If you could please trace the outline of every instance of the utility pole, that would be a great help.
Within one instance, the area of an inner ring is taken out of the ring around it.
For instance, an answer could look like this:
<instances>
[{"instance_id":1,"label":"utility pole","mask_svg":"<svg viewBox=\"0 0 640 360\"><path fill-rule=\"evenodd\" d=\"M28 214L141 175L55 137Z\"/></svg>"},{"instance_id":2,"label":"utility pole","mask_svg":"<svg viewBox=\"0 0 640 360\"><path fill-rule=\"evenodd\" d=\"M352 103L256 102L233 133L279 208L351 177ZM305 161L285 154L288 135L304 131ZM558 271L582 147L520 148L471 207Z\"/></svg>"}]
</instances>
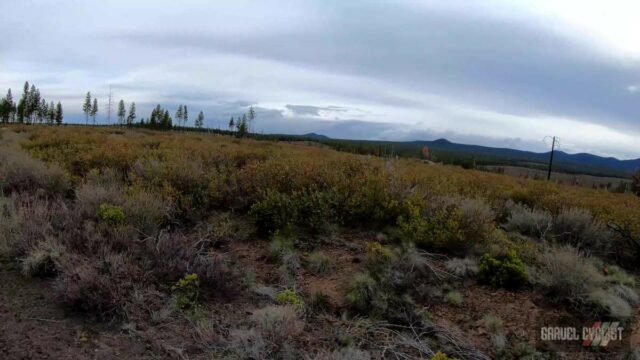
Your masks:
<instances>
[{"instance_id":1,"label":"utility pole","mask_svg":"<svg viewBox=\"0 0 640 360\"><path fill-rule=\"evenodd\" d=\"M107 108L108 116L108 124L111 125L111 120L112 102L112 89L111 85L109 85L109 89L108 106L108 110Z\"/></svg>"},{"instance_id":2,"label":"utility pole","mask_svg":"<svg viewBox=\"0 0 640 360\"><path fill-rule=\"evenodd\" d=\"M556 137L554 136L553 135L552 142L552 146L550 156L549 164L548 169L548 173L547 180L550 181L551 173L552 169L552 165L554 154L555 145L556 141Z\"/></svg>"}]
</instances>

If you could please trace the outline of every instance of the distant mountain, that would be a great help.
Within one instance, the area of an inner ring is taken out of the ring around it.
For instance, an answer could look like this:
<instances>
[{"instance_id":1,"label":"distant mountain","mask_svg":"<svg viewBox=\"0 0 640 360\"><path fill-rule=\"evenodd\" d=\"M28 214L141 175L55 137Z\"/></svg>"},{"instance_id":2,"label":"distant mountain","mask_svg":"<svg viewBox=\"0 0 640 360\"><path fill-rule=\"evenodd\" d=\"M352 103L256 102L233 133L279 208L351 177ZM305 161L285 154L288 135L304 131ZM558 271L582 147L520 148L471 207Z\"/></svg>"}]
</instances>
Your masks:
<instances>
[{"instance_id":1,"label":"distant mountain","mask_svg":"<svg viewBox=\"0 0 640 360\"><path fill-rule=\"evenodd\" d=\"M500 148L454 143L446 139L439 139L431 141L410 141L406 142L392 141L337 139L311 132L303 135L295 135L277 134L263 135L264 138L283 140L295 140L306 139L320 142L341 151L382 156L398 156L419 158L423 147L428 147L432 156L440 162L468 167L487 165L507 165L546 169L551 152L540 153L506 148ZM628 178L632 173L640 168L640 159L622 160L610 157L603 157L585 153L571 154L561 151L554 151L554 157L553 170L558 172Z\"/></svg>"},{"instance_id":2,"label":"distant mountain","mask_svg":"<svg viewBox=\"0 0 640 360\"><path fill-rule=\"evenodd\" d=\"M301 136L303 137L318 140L330 140L331 138L327 136L311 132L312 133L308 133Z\"/></svg>"},{"instance_id":3,"label":"distant mountain","mask_svg":"<svg viewBox=\"0 0 640 360\"><path fill-rule=\"evenodd\" d=\"M440 139L433 141L414 141L410 143L420 147L426 146L432 149L469 154L480 159L485 157L500 161L520 163L523 165L530 163L543 165L548 163L550 156L550 152L539 153L505 148L497 148L473 145L469 145L453 143L445 139ZM585 153L571 154L561 151L554 151L554 164L574 172L595 173L601 173L605 175L627 176L636 170L640 169L640 159L626 160L621 160L611 157L603 157Z\"/></svg>"}]
</instances>

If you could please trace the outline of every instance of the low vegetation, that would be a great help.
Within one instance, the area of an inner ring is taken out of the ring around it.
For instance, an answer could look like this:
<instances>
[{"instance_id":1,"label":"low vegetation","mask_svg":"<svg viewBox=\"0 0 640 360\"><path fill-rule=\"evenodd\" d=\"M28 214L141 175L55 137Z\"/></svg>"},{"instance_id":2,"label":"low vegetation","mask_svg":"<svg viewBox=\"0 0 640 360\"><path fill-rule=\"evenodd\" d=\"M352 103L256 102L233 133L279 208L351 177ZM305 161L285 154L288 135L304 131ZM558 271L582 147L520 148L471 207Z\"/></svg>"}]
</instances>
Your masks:
<instances>
[{"instance_id":1,"label":"low vegetation","mask_svg":"<svg viewBox=\"0 0 640 360\"><path fill-rule=\"evenodd\" d=\"M640 300L636 289L640 240L640 199L629 193L611 193L409 160L391 160L348 154L317 147L198 133L159 132L143 129L68 127L51 128L11 126L0 130L0 249L3 261L23 276L41 278L52 287L51 299L77 313L96 319L156 330L180 323L180 332L194 344L186 350L193 357L258 359L275 358L364 359L381 358L484 359L516 353L517 343L512 341L513 326L499 315L471 310L479 302L468 288L526 296L540 295L553 307L589 321L596 317L629 323ZM485 330L487 346L478 350L437 321L431 311L468 312ZM155 351L167 351L166 345L151 345Z\"/></svg>"}]
</instances>

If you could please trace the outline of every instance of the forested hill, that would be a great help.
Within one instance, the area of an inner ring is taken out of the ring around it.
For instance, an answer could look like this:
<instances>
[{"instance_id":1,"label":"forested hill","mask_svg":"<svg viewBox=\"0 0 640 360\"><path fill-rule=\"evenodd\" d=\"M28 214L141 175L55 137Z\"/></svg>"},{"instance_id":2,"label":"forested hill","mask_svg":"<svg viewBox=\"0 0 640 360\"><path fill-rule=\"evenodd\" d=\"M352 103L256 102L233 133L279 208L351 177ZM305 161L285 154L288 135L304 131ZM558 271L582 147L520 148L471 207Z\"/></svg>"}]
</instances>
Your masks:
<instances>
[{"instance_id":1,"label":"forested hill","mask_svg":"<svg viewBox=\"0 0 640 360\"><path fill-rule=\"evenodd\" d=\"M296 136L288 135L262 135L266 137L273 137L283 140L290 138L298 139L302 138L319 142L340 150L365 154L386 155L396 155L404 157L422 157L421 151L425 147L429 148L431 157L435 160L467 167L475 165L512 165L536 168L543 168L547 166L550 155L549 151L541 153L505 148L500 148L454 143L444 139L440 139L432 141L413 141L407 142L335 139L314 133ZM585 153L571 154L561 151L555 151L554 160L554 170L563 172L596 175L620 177L628 177L636 170L640 169L640 159L626 160L621 160L611 157L603 157Z\"/></svg>"}]
</instances>

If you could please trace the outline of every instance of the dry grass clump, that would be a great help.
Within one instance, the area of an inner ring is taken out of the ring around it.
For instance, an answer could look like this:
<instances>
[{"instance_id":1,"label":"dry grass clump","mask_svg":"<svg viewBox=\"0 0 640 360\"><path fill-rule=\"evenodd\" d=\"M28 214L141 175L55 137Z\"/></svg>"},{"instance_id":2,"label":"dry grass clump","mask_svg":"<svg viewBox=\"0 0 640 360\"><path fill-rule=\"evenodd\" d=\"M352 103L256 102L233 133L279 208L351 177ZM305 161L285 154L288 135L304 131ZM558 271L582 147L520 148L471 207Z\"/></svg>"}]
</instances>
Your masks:
<instances>
[{"instance_id":1,"label":"dry grass clump","mask_svg":"<svg viewBox=\"0 0 640 360\"><path fill-rule=\"evenodd\" d=\"M592 260L581 253L576 249L571 247L562 247L558 248L551 248L546 252L542 254L539 260L540 264L537 275L537 282L548 289L551 293L575 303L581 303L585 301L585 297L591 289L600 287L605 283L605 279L603 275L597 268Z\"/></svg>"},{"instance_id":2,"label":"dry grass clump","mask_svg":"<svg viewBox=\"0 0 640 360\"><path fill-rule=\"evenodd\" d=\"M308 270L313 274L317 276L326 276L331 272L332 268L332 263L331 258L324 252L320 251L316 251L308 255L306 261L306 265Z\"/></svg>"},{"instance_id":3,"label":"dry grass clump","mask_svg":"<svg viewBox=\"0 0 640 360\"><path fill-rule=\"evenodd\" d=\"M228 341L227 352L239 357L249 359L262 359L279 357L278 354L282 356L286 353L294 352L291 343L295 338L301 334L305 326L305 322L299 318L298 314L294 307L290 306L270 306L257 310L253 313L250 319L252 327L247 329L235 329L230 332Z\"/></svg>"},{"instance_id":4,"label":"dry grass clump","mask_svg":"<svg viewBox=\"0 0 640 360\"><path fill-rule=\"evenodd\" d=\"M59 263L66 250L64 246L57 240L49 237L48 239L39 243L32 249L27 252L24 257L19 259L22 273L26 276L45 276L54 275L59 267Z\"/></svg>"},{"instance_id":5,"label":"dry grass clump","mask_svg":"<svg viewBox=\"0 0 640 360\"><path fill-rule=\"evenodd\" d=\"M553 217L549 212L535 208L530 208L524 205L511 203L506 206L508 206L509 216L507 222L504 226L507 231L514 231L524 235L535 237L541 239L547 239L553 227Z\"/></svg>"},{"instance_id":6,"label":"dry grass clump","mask_svg":"<svg viewBox=\"0 0 640 360\"><path fill-rule=\"evenodd\" d=\"M351 347L346 347L329 353L317 355L316 359L321 360L368 360L372 359L371 354L367 351Z\"/></svg>"},{"instance_id":7,"label":"dry grass clump","mask_svg":"<svg viewBox=\"0 0 640 360\"><path fill-rule=\"evenodd\" d=\"M501 353L505 348L507 344L506 337L503 327L503 322L501 318L493 314L488 314L483 317L484 324L490 336L491 341L497 353Z\"/></svg>"},{"instance_id":8,"label":"dry grass clump","mask_svg":"<svg viewBox=\"0 0 640 360\"><path fill-rule=\"evenodd\" d=\"M624 276L614 273L610 276L604 276L602 265L598 262L584 255L575 248L567 247L552 248L541 256L536 279L538 283L549 290L551 294L560 299L567 301L576 308L592 311L595 315L606 316L620 320L627 320L632 314L631 306L638 301L638 295L632 287L618 283Z\"/></svg>"},{"instance_id":9,"label":"dry grass clump","mask_svg":"<svg viewBox=\"0 0 640 360\"><path fill-rule=\"evenodd\" d=\"M479 269L477 260L470 258L454 258L447 261L445 265L447 270L452 274L458 277L463 278L471 277L477 274Z\"/></svg>"},{"instance_id":10,"label":"dry grass clump","mask_svg":"<svg viewBox=\"0 0 640 360\"><path fill-rule=\"evenodd\" d=\"M553 232L555 241L560 243L567 244L578 248L584 251L597 254L601 256L608 255L612 246L613 241L611 241L615 236L604 224L594 218L590 211L579 208L564 208L557 216L554 221Z\"/></svg>"},{"instance_id":11,"label":"dry grass clump","mask_svg":"<svg viewBox=\"0 0 640 360\"><path fill-rule=\"evenodd\" d=\"M38 244L47 242L49 239L54 237L54 230L51 224L52 218L56 212L57 206L57 202L40 198L37 196L26 194L14 194L11 198L3 200L0 204L0 242L10 256L17 259L22 257L34 250Z\"/></svg>"}]
</instances>

